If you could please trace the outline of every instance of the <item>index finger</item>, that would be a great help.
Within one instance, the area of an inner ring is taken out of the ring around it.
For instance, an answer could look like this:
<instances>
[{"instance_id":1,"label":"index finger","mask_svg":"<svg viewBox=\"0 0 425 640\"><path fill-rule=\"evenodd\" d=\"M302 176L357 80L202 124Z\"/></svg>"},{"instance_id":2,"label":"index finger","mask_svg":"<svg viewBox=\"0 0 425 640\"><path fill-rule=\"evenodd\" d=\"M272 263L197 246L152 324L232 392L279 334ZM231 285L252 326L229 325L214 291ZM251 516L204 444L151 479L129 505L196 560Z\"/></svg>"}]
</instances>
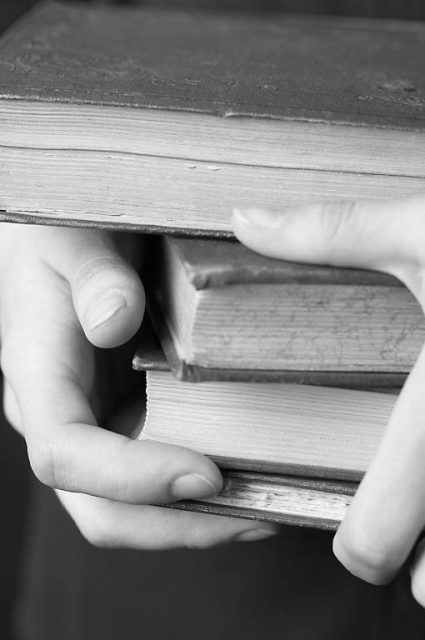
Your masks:
<instances>
[{"instance_id":1,"label":"index finger","mask_svg":"<svg viewBox=\"0 0 425 640\"><path fill-rule=\"evenodd\" d=\"M425 351L424 347L398 399L380 445L368 471L361 484L345 519L335 536L334 545L335 554L345 567L354 574L372 583L381 584L389 581L406 560L425 523L425 395L424 390L425 368Z\"/></svg>"}]
</instances>

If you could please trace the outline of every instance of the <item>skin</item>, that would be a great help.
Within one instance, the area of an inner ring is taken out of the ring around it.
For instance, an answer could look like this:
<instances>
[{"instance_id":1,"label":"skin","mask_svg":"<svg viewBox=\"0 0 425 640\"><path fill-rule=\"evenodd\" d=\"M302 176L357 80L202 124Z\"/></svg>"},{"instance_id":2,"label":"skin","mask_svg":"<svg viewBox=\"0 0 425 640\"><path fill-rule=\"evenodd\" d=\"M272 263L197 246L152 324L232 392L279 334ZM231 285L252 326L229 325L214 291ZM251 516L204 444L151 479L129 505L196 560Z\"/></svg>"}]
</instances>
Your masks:
<instances>
[{"instance_id":1,"label":"skin","mask_svg":"<svg viewBox=\"0 0 425 640\"><path fill-rule=\"evenodd\" d=\"M334 551L337 557L351 573L373 584L384 584L392 579L414 550L411 562L412 592L418 602L425 607L425 543L415 544L425 525L425 396L424 392L425 366L425 347L421 353L399 397L379 448L348 513L334 538ZM301 208L273 211L256 208L234 211L233 225L236 236L250 248L267 256L300 262L372 269L389 273L402 280L425 310L425 196L387 201L353 201L313 204Z\"/></svg>"},{"instance_id":2,"label":"skin","mask_svg":"<svg viewBox=\"0 0 425 640\"><path fill-rule=\"evenodd\" d=\"M222 479L218 469L208 458L189 450L157 443L143 443L113 432L117 424L110 424L111 430L100 428L95 417L93 400L96 390L94 346L105 348L121 345L134 335L140 325L144 310L144 290L134 268L124 256L137 255L138 239L98 231L2 224L0 236L0 308L1 366L4 377L4 406L9 422L25 436L32 469L41 482L57 490L59 498L87 540L100 547L128 547L142 549L162 549L183 546L201 548L236 540L245 541L265 538L276 533L276 528L260 523L181 512L150 505L216 494L221 489Z\"/></svg>"}]
</instances>

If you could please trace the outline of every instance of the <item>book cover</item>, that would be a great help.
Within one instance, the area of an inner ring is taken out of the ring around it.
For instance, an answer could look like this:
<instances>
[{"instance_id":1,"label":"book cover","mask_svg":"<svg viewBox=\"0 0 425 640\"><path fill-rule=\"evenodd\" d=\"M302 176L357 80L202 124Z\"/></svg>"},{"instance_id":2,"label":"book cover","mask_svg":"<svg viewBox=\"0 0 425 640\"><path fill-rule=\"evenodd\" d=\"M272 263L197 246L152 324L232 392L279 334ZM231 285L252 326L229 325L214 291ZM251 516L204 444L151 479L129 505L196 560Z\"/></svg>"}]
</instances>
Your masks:
<instances>
[{"instance_id":1,"label":"book cover","mask_svg":"<svg viewBox=\"0 0 425 640\"><path fill-rule=\"evenodd\" d=\"M147 243L149 254L144 275L151 317L171 369L179 380L203 381L207 380L276 381L330 386L392 388L402 385L425 339L425 324L420 306L409 291L395 278L376 272L298 264L266 258L258 255L236 242L185 238L152 238ZM134 359L135 368L143 364L143 348Z\"/></svg>"},{"instance_id":2,"label":"book cover","mask_svg":"<svg viewBox=\"0 0 425 640\"><path fill-rule=\"evenodd\" d=\"M209 113L220 117L256 117L320 121L366 126L381 126L425 130L425 115L422 108L425 90L422 61L425 55L424 28L423 23L312 17L274 16L266 17L175 11L100 6L90 7L75 3L45 2L31 12L11 30L2 42L0 57L0 97L21 100L84 103Z\"/></svg>"},{"instance_id":3,"label":"book cover","mask_svg":"<svg viewBox=\"0 0 425 640\"><path fill-rule=\"evenodd\" d=\"M290 17L265 17L167 11L98 5L44 3L30 13L0 41L0 209L4 220L84 225L133 230L161 230L230 235L230 208L260 201L270 206L295 205L316 199L402 196L424 191L425 168L423 99L425 87L421 64L425 51L425 26L419 23Z\"/></svg>"}]
</instances>

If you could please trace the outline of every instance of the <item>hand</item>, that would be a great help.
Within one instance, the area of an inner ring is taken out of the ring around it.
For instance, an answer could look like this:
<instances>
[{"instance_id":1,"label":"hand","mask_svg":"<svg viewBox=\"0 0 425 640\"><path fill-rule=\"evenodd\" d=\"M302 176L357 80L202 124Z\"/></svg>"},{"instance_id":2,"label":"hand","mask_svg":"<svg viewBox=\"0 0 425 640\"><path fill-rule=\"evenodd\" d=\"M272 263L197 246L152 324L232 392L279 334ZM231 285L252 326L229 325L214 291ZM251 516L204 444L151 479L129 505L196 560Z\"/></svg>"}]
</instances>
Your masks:
<instances>
[{"instance_id":1,"label":"hand","mask_svg":"<svg viewBox=\"0 0 425 640\"><path fill-rule=\"evenodd\" d=\"M390 273L404 282L425 310L425 196L416 198L385 201L330 202L275 212L258 208L235 211L233 221L235 235L250 248L271 257L302 262L371 269ZM423 349L400 395L378 451L359 488L351 507L334 540L334 551L339 560L355 575L376 585L390 581L408 557L425 525L425 349ZM417 601L425 607L425 543L418 543L412 564L412 592Z\"/></svg>"},{"instance_id":2,"label":"hand","mask_svg":"<svg viewBox=\"0 0 425 640\"><path fill-rule=\"evenodd\" d=\"M272 527L235 519L216 518L145 505L172 501L181 498L198 498L214 494L220 490L222 481L219 471L208 458L189 450L157 443L143 443L98 427L90 400L95 384L94 351L92 346L109 347L121 345L131 337L139 327L144 312L144 293L139 277L118 251L117 244L128 244L128 237L96 231L3 224L0 228L0 304L1 364L4 375L5 411L10 422L25 435L32 469L42 482L57 489L63 504L87 539L99 546L120 546L148 549L188 546L202 547L235 539L258 539L275 533Z\"/></svg>"}]
</instances>

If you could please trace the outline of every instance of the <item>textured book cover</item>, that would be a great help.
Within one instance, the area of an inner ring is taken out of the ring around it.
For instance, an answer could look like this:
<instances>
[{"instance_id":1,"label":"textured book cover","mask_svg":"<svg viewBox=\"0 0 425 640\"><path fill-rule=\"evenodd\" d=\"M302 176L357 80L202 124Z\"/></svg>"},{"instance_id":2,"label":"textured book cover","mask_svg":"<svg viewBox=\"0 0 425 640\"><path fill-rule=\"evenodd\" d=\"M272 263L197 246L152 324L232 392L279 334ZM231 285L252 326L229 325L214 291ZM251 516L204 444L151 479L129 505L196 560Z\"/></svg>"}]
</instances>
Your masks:
<instances>
[{"instance_id":1,"label":"textured book cover","mask_svg":"<svg viewBox=\"0 0 425 640\"><path fill-rule=\"evenodd\" d=\"M203 12L180 12L98 6L90 7L74 4L44 3L13 28L2 42L0 54L0 98L115 105L134 107L203 112L223 117L250 116L281 119L318 120L344 124L388 126L425 129L423 60L425 56L425 26L420 23L290 17L255 17L210 14Z\"/></svg>"},{"instance_id":2,"label":"textured book cover","mask_svg":"<svg viewBox=\"0 0 425 640\"><path fill-rule=\"evenodd\" d=\"M309 369L248 369L235 367L231 368L205 366L189 363L182 358L177 349L170 330L158 305L153 297L148 299L149 315L159 341L157 349L150 344L151 338L146 334L142 334L140 343L133 359L133 368L137 371L155 370L159 368L163 370L171 370L178 380L188 382L205 382L209 381L238 382L280 382L290 384L300 384L359 389L386 389L390 390L400 389L406 380L408 372L380 371L352 371Z\"/></svg>"},{"instance_id":3,"label":"textured book cover","mask_svg":"<svg viewBox=\"0 0 425 640\"><path fill-rule=\"evenodd\" d=\"M210 14L196 11L159 11L133 7L51 3L42 3L3 37L0 43L0 205L2 219L123 229L231 235L230 216L231 207L261 201L269 206L296 205L312 200L358 197L395 197L424 191L425 165L422 136L425 129L423 60L425 55L425 26L419 23L315 18Z\"/></svg>"},{"instance_id":4,"label":"textured book cover","mask_svg":"<svg viewBox=\"0 0 425 640\"><path fill-rule=\"evenodd\" d=\"M170 367L177 379L189 381L219 380L280 382L352 387L398 388L402 385L422 343L425 329L420 308L412 296L396 278L372 271L299 264L271 259L256 254L239 243L223 240L168 237L151 238L147 246L149 253L145 277L150 315ZM301 338L311 345L308 362L293 349ZM140 347L134 359L134 368L144 368L144 347ZM254 364L248 365L244 359L251 348L260 349ZM228 357L229 349L235 350L235 341L240 345L233 356ZM339 352L338 358L331 360L331 351ZM352 342L357 346L352 353L348 346Z\"/></svg>"}]
</instances>

